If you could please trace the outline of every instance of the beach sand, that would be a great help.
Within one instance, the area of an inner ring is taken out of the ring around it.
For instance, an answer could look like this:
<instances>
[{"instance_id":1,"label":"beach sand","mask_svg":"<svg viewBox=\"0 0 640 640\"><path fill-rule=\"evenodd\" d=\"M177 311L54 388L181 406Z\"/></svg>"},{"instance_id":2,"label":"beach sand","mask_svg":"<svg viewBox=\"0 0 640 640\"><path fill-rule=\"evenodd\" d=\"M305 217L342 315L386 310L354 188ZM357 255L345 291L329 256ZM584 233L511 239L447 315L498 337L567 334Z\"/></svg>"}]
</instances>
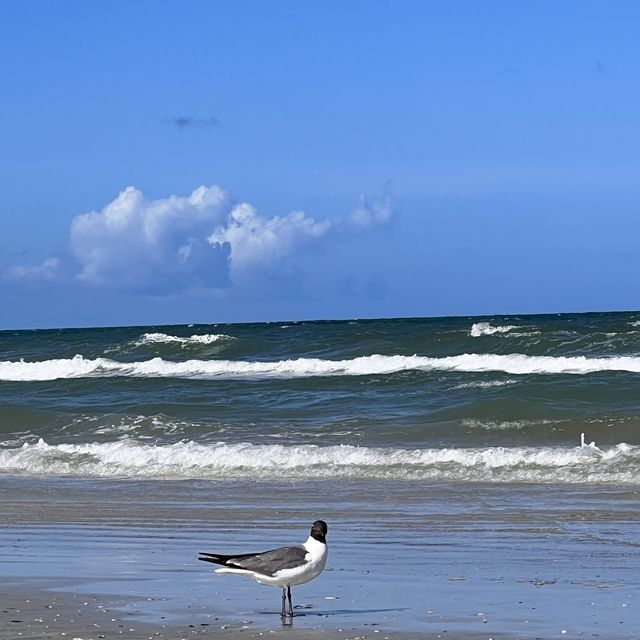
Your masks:
<instances>
[{"instance_id":1,"label":"beach sand","mask_svg":"<svg viewBox=\"0 0 640 640\"><path fill-rule=\"evenodd\" d=\"M211 618L209 622L190 623L186 621L160 620L156 623L140 621L136 616L143 614L135 600L118 598L114 596L42 590L34 587L5 585L0 592L0 640L65 638L69 640L97 640L108 638L161 640L166 639L220 638L249 640L259 638L315 640L364 640L368 638L380 640L432 640L445 637L478 640L492 637L485 634L462 634L403 632L389 632L366 625L359 629L350 627L331 629L319 623L316 628L298 628L299 617L290 623L281 624L275 615L271 624L257 628L250 619L232 625L216 617Z\"/></svg>"},{"instance_id":2,"label":"beach sand","mask_svg":"<svg viewBox=\"0 0 640 640\"><path fill-rule=\"evenodd\" d=\"M478 485L402 482L355 482L141 481L137 480L1 477L3 521L0 530L0 638L190 638L196 636L302 638L635 638L640 627L640 554L638 492L628 488L539 485ZM197 561L198 551L256 551L305 540L312 521L320 516L328 521L330 553L326 571L315 581L292 590L299 614L288 627L280 624L280 591L237 576L216 575L208 565Z\"/></svg>"}]
</instances>

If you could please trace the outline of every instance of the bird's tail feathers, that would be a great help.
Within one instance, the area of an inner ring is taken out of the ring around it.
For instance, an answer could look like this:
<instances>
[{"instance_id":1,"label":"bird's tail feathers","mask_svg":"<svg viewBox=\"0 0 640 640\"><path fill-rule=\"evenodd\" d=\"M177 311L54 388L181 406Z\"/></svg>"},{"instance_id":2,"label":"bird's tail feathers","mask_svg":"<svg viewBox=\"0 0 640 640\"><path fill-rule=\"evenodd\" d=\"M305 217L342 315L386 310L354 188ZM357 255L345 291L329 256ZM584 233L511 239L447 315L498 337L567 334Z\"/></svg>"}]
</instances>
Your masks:
<instances>
[{"instance_id":1,"label":"bird's tail feathers","mask_svg":"<svg viewBox=\"0 0 640 640\"><path fill-rule=\"evenodd\" d=\"M212 553L200 552L198 558L199 560L216 564L229 566L235 568L242 569L242 567L235 565L234 561L240 560L251 557L255 554L247 554L225 555Z\"/></svg>"},{"instance_id":2,"label":"bird's tail feathers","mask_svg":"<svg viewBox=\"0 0 640 640\"><path fill-rule=\"evenodd\" d=\"M228 556L220 556L222 555L200 552L198 559L199 560L207 562L211 562L211 563L224 565L229 558Z\"/></svg>"}]
</instances>

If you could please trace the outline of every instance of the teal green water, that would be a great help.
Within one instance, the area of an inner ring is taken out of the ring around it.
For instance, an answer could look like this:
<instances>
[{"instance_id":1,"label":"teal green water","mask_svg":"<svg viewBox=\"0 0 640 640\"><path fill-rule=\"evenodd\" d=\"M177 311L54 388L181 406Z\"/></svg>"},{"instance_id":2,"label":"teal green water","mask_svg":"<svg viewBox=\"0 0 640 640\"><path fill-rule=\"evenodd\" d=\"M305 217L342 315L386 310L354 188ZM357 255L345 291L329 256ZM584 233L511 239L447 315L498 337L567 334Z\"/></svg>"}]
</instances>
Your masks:
<instances>
[{"instance_id":1,"label":"teal green water","mask_svg":"<svg viewBox=\"0 0 640 640\"><path fill-rule=\"evenodd\" d=\"M640 312L453 318L141 327L0 332L0 473L204 478L340 476L458 481L637 483L640 479Z\"/></svg>"}]
</instances>

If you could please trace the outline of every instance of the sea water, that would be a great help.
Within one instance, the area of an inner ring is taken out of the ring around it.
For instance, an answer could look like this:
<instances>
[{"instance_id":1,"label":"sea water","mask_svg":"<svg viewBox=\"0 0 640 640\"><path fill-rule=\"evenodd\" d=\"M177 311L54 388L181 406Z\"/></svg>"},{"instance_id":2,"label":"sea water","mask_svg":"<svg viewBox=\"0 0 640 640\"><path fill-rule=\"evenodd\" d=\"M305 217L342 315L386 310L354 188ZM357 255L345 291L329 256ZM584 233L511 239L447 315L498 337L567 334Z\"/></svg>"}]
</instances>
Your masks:
<instances>
[{"instance_id":1,"label":"sea water","mask_svg":"<svg viewBox=\"0 0 640 640\"><path fill-rule=\"evenodd\" d=\"M304 540L311 522L320 516L329 522L330 558L324 575L299 591L312 604L301 624L378 625L380 629L461 630L552 637L634 637L640 622L640 527L640 313L596 314L172 326L0 332L0 486L4 527L0 537L0 573L9 578L89 581L87 588L152 598L147 615L153 618L157 601L184 616L253 617L261 625L279 605L278 592L239 579L222 581L196 560L198 551L239 552ZM43 540L53 552L42 557Z\"/></svg>"},{"instance_id":2,"label":"sea water","mask_svg":"<svg viewBox=\"0 0 640 640\"><path fill-rule=\"evenodd\" d=\"M592 483L638 483L640 479L640 314L620 313L481 318L414 319L25 331L0 331L0 473L172 478L281 477L329 477L464 481ZM590 445L581 445L581 433Z\"/></svg>"}]
</instances>

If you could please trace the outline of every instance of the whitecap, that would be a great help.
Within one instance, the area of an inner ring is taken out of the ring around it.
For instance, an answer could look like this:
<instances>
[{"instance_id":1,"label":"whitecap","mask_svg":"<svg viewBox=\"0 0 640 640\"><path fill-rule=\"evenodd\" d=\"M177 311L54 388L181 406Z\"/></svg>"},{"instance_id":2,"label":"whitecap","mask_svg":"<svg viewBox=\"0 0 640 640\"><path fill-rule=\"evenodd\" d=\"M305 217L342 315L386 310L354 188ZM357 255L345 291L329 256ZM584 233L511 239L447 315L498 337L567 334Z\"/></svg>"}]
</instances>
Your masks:
<instances>
[{"instance_id":1,"label":"whitecap","mask_svg":"<svg viewBox=\"0 0 640 640\"><path fill-rule=\"evenodd\" d=\"M208 345L227 340L233 340L233 337L225 334L197 334L186 337L177 336L161 333L145 333L139 340L134 343L135 346L141 346L149 344L178 344L182 347L197 345Z\"/></svg>"},{"instance_id":2,"label":"whitecap","mask_svg":"<svg viewBox=\"0 0 640 640\"><path fill-rule=\"evenodd\" d=\"M518 328L518 327L510 325L498 326L494 326L487 322L479 322L472 325L470 332L470 336L477 337L489 335L506 333Z\"/></svg>"}]
</instances>

